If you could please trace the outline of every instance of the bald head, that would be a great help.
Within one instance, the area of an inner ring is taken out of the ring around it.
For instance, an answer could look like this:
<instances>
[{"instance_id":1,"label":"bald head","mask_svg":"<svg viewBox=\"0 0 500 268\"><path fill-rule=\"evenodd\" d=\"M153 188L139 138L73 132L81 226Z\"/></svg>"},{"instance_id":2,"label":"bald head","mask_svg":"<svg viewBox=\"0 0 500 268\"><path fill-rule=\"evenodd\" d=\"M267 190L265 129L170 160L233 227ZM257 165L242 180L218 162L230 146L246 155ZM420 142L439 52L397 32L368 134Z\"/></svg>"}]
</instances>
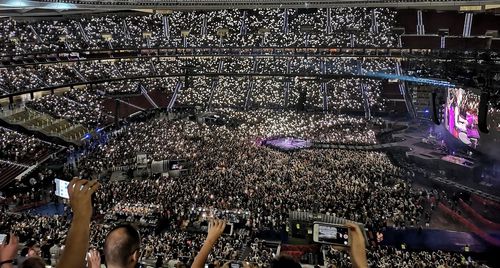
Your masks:
<instances>
[{"instance_id":1,"label":"bald head","mask_svg":"<svg viewBox=\"0 0 500 268\"><path fill-rule=\"evenodd\" d=\"M138 232L133 226L129 225L122 225L117 227L110 231L106 238L104 248L104 252L106 263L108 267L134 267L137 262L139 257L140 241L140 237Z\"/></svg>"},{"instance_id":2,"label":"bald head","mask_svg":"<svg viewBox=\"0 0 500 268\"><path fill-rule=\"evenodd\" d=\"M45 268L45 264L43 260L39 257L29 257L18 267L25 268Z\"/></svg>"}]
</instances>

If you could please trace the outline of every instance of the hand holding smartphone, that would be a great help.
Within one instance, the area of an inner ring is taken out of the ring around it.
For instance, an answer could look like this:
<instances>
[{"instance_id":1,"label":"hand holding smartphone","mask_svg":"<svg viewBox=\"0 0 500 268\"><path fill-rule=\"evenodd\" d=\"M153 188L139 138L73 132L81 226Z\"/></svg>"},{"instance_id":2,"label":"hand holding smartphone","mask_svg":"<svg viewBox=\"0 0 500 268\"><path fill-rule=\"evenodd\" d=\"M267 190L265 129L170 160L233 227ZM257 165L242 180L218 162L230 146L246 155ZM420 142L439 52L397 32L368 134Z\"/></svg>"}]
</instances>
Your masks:
<instances>
[{"instance_id":1,"label":"hand holding smartphone","mask_svg":"<svg viewBox=\"0 0 500 268\"><path fill-rule=\"evenodd\" d=\"M349 252L353 266L354 267L368 267L366 253L366 241L362 230L358 224L350 222L348 222L344 225L340 224L334 224L318 222L315 222L313 226L313 241L319 243L333 245L342 247Z\"/></svg>"},{"instance_id":2,"label":"hand holding smartphone","mask_svg":"<svg viewBox=\"0 0 500 268\"><path fill-rule=\"evenodd\" d=\"M223 234L226 235L232 235L233 233L233 226L234 228L233 224L228 222L225 227L223 231ZM210 221L208 225L208 230L210 230L210 229L212 225L212 224Z\"/></svg>"},{"instance_id":3,"label":"hand holding smartphone","mask_svg":"<svg viewBox=\"0 0 500 268\"><path fill-rule=\"evenodd\" d=\"M55 191L55 195L60 197L62 198L69 199L69 196L68 187L70 183L71 182L67 181L56 178L54 180L56 187ZM81 189L83 189L83 185L82 184Z\"/></svg>"},{"instance_id":4,"label":"hand holding smartphone","mask_svg":"<svg viewBox=\"0 0 500 268\"><path fill-rule=\"evenodd\" d=\"M345 225L325 223L319 222L315 222L313 225L313 241L318 243L348 247L351 245L349 235L349 228Z\"/></svg>"}]
</instances>

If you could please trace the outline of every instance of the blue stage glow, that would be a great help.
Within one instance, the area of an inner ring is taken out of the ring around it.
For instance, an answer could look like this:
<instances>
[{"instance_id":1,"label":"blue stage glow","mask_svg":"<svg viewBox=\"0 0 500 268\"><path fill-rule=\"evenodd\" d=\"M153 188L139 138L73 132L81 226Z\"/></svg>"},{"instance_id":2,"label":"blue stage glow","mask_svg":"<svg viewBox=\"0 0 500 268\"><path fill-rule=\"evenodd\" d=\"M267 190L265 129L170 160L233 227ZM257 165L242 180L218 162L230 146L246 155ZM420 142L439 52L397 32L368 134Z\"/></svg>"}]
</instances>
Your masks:
<instances>
[{"instance_id":1,"label":"blue stage glow","mask_svg":"<svg viewBox=\"0 0 500 268\"><path fill-rule=\"evenodd\" d=\"M30 7L35 8L45 9L62 10L77 9L78 7L77 5L70 3L49 3L44 5L44 4L34 2L26 0L0 0L0 7L19 8L26 8Z\"/></svg>"},{"instance_id":2,"label":"blue stage glow","mask_svg":"<svg viewBox=\"0 0 500 268\"><path fill-rule=\"evenodd\" d=\"M368 72L364 75L368 76L386 79L396 79L415 83L432 85L442 87L455 87L455 85L449 82L445 81L431 79L415 77L402 75L383 73Z\"/></svg>"},{"instance_id":3,"label":"blue stage glow","mask_svg":"<svg viewBox=\"0 0 500 268\"><path fill-rule=\"evenodd\" d=\"M68 3L51 3L47 5L41 8L51 9L62 10L76 9L78 7L74 4Z\"/></svg>"},{"instance_id":4,"label":"blue stage glow","mask_svg":"<svg viewBox=\"0 0 500 268\"><path fill-rule=\"evenodd\" d=\"M104 129L102 128L97 128L96 131L98 133L102 131Z\"/></svg>"},{"instance_id":5,"label":"blue stage glow","mask_svg":"<svg viewBox=\"0 0 500 268\"><path fill-rule=\"evenodd\" d=\"M5 6L13 8L25 7L29 7L30 5L26 1L22 0L9 0L11 1L6 1L4 4L0 3L0 6Z\"/></svg>"},{"instance_id":6,"label":"blue stage glow","mask_svg":"<svg viewBox=\"0 0 500 268\"><path fill-rule=\"evenodd\" d=\"M90 133L86 133L84 136L84 139L88 139L86 140L91 139L91 137L92 137Z\"/></svg>"}]
</instances>

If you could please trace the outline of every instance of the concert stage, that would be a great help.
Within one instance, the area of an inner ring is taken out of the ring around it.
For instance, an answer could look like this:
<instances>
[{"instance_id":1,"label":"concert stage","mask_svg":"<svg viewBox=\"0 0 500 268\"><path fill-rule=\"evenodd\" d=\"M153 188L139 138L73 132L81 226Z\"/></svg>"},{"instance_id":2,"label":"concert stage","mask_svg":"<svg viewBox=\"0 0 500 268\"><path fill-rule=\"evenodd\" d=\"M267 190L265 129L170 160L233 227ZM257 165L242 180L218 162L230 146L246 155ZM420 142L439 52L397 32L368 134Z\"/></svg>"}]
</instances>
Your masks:
<instances>
[{"instance_id":1,"label":"concert stage","mask_svg":"<svg viewBox=\"0 0 500 268\"><path fill-rule=\"evenodd\" d=\"M424 167L429 168L433 170L441 170L445 172L448 176L457 177L467 177L473 180L478 180L481 175L481 169L479 164L468 159L462 157L451 155L441 154L435 151L431 152L423 151L419 148L415 149L417 150L410 151L406 153L407 157L414 162Z\"/></svg>"},{"instance_id":2,"label":"concert stage","mask_svg":"<svg viewBox=\"0 0 500 268\"><path fill-rule=\"evenodd\" d=\"M476 193L494 200L500 200L500 179L488 176L488 169L491 165L485 155L470 147L454 137L442 126L437 126L430 122L413 122L407 130L399 133L393 134L393 138L398 140L397 144L391 148L399 148L405 151L406 157L418 167L426 170L428 178L431 178L442 186L445 184L461 190Z\"/></svg>"},{"instance_id":3,"label":"concert stage","mask_svg":"<svg viewBox=\"0 0 500 268\"><path fill-rule=\"evenodd\" d=\"M458 178L467 178L474 181L480 179L482 171L480 161L477 157L463 153L465 151L470 149L464 145L464 149L456 149L462 153L455 153L455 150L451 149L449 144L445 142L443 137L438 138L429 134L429 131L408 131L405 133L393 135L405 140L399 144L410 149L406 152L406 156L415 163L431 170L440 170L446 173L448 176Z\"/></svg>"}]
</instances>

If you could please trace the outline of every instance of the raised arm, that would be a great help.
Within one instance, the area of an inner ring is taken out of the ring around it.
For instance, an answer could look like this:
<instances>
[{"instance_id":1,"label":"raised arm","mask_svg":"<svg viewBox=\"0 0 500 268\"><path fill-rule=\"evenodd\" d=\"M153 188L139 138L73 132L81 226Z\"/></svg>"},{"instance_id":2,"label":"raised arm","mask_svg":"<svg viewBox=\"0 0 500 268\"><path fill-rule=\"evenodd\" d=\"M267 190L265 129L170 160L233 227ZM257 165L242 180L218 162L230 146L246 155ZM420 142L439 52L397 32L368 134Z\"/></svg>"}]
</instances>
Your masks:
<instances>
[{"instance_id":1,"label":"raised arm","mask_svg":"<svg viewBox=\"0 0 500 268\"><path fill-rule=\"evenodd\" d=\"M195 258L191 268L204 268L207 259L210 252L220 236L221 236L224 230L226 225L225 221L221 220L213 220L206 239L202 247L199 252Z\"/></svg>"},{"instance_id":2,"label":"raised arm","mask_svg":"<svg viewBox=\"0 0 500 268\"><path fill-rule=\"evenodd\" d=\"M346 225L349 229L349 235L351 238L351 245L349 251L351 259L352 265L355 268L368 268L366 252L366 246L364 237L359 225L352 223L346 223Z\"/></svg>"},{"instance_id":3,"label":"raised arm","mask_svg":"<svg viewBox=\"0 0 500 268\"><path fill-rule=\"evenodd\" d=\"M91 196L99 188L99 183L96 181L81 180L74 178L68 186L68 190L70 198L70 203L73 213L73 217L71 225L66 238L65 248L57 265L56 268L66 268L68 267L81 268L85 267L85 262L87 250L89 246L90 228L90 224L92 213L92 207Z\"/></svg>"}]
</instances>

